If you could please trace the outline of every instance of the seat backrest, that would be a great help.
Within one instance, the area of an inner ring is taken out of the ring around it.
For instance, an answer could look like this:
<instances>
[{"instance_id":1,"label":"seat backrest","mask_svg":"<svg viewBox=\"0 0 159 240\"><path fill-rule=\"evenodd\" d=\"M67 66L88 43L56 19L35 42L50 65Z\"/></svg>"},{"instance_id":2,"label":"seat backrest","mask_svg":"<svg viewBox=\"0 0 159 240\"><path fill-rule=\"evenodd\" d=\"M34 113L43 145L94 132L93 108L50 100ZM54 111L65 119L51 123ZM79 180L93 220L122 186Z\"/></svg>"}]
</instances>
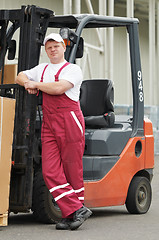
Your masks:
<instances>
[{"instance_id":1,"label":"seat backrest","mask_svg":"<svg viewBox=\"0 0 159 240\"><path fill-rule=\"evenodd\" d=\"M114 112L114 105L113 107L114 99L114 90L112 81L107 79L98 79L93 80L86 80L82 82L80 96L80 103L82 112L85 117L88 116L95 116L102 115L109 112Z\"/></svg>"}]
</instances>

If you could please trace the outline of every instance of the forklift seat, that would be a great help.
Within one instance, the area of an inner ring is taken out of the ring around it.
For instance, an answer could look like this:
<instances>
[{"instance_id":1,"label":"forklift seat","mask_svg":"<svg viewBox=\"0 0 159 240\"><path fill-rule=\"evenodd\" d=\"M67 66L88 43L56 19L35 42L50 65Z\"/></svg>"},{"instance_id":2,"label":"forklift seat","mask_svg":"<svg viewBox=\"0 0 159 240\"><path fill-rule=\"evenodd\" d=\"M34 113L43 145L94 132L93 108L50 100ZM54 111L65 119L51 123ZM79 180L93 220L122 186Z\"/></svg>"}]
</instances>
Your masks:
<instances>
[{"instance_id":1,"label":"forklift seat","mask_svg":"<svg viewBox=\"0 0 159 240\"><path fill-rule=\"evenodd\" d=\"M80 101L81 109L83 113L85 120L85 124L87 128L105 128L112 127L114 124L115 118L113 102L114 104L114 90L112 81L107 79L98 79L100 80L94 79L96 80L86 80L82 82L80 94Z\"/></svg>"}]
</instances>

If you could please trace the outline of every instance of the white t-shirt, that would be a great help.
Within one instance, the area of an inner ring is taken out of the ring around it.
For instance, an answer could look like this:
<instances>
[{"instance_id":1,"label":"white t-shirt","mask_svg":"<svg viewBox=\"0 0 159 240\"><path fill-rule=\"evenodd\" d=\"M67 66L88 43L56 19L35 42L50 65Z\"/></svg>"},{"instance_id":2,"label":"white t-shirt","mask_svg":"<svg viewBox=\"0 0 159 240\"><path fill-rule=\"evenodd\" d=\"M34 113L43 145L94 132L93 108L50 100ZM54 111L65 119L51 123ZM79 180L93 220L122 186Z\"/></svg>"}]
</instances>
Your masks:
<instances>
[{"instance_id":1,"label":"white t-shirt","mask_svg":"<svg viewBox=\"0 0 159 240\"><path fill-rule=\"evenodd\" d=\"M71 99L75 101L78 101L79 99L80 89L83 78L82 72L79 66L75 64L70 64L65 67L64 67L59 75L59 82L60 80L60 79L69 81L70 82L73 84L73 88L70 89L65 92L66 95ZM60 68L67 62L65 60L64 62L57 64L55 64L49 63L48 66L45 71L43 78L43 82L47 83L50 82L55 82L55 76ZM47 63L42 63L33 68L22 72L31 80L35 81L40 82L43 71Z\"/></svg>"}]
</instances>

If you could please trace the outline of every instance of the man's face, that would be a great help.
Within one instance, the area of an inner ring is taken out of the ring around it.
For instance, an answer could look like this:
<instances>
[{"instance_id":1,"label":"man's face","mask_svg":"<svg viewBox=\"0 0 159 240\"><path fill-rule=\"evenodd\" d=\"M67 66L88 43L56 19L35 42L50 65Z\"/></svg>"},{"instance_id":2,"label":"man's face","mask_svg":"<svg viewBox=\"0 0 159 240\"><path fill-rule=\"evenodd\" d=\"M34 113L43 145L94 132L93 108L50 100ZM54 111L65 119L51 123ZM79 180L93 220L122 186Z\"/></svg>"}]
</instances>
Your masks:
<instances>
[{"instance_id":1,"label":"man's face","mask_svg":"<svg viewBox=\"0 0 159 240\"><path fill-rule=\"evenodd\" d=\"M63 43L60 42L60 43L53 40L50 40L46 42L45 47L46 52L49 59L50 59L51 63L58 64L56 63L60 63L64 61L64 53L66 48Z\"/></svg>"}]
</instances>

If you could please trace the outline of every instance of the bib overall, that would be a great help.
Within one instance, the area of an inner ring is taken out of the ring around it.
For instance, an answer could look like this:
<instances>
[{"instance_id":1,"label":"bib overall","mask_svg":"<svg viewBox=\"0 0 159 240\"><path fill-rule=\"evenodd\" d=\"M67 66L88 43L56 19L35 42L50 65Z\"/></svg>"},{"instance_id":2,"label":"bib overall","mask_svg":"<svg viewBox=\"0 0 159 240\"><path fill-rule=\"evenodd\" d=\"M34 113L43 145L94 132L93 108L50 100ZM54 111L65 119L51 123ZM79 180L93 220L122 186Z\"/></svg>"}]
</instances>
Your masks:
<instances>
[{"instance_id":1,"label":"bib overall","mask_svg":"<svg viewBox=\"0 0 159 240\"><path fill-rule=\"evenodd\" d=\"M41 135L42 143L42 168L44 180L50 192L61 210L63 218L71 217L71 214L83 206L84 198L83 168L82 158L84 150L85 140L85 131L84 120L83 115L81 111L79 102L80 101L76 102L72 100L64 94L60 95L50 95L43 92L43 119ZM55 81L58 81L58 77L63 68L70 63L65 63L60 69L55 76ZM43 77L47 67L46 65L43 72L41 77L41 81L43 81Z\"/></svg>"}]
</instances>

